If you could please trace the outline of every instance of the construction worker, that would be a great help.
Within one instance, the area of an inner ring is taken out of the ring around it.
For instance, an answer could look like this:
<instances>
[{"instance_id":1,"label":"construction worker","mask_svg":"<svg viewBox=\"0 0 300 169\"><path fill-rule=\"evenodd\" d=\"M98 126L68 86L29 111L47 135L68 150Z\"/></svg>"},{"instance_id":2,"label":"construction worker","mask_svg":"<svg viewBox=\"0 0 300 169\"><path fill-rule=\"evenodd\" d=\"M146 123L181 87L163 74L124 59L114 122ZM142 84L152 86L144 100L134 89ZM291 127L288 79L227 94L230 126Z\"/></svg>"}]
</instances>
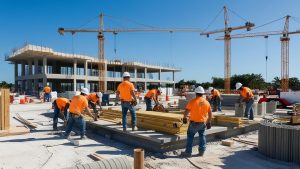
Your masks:
<instances>
[{"instance_id":1,"label":"construction worker","mask_svg":"<svg viewBox=\"0 0 300 169\"><path fill-rule=\"evenodd\" d=\"M123 82L120 83L117 89L116 98L116 105L120 98L121 102L122 112L122 119L123 131L125 132L127 129L127 114L128 110L130 111L131 115L132 129L133 131L137 130L136 123L136 112L135 107L137 103L137 101L134 92L134 86L130 81L130 73L128 72L124 72L123 75Z\"/></svg>"},{"instance_id":2,"label":"construction worker","mask_svg":"<svg viewBox=\"0 0 300 169\"><path fill-rule=\"evenodd\" d=\"M52 90L50 86L49 88L49 83L47 83L43 90L44 94L44 102L50 102L51 94Z\"/></svg>"},{"instance_id":3,"label":"construction worker","mask_svg":"<svg viewBox=\"0 0 300 169\"><path fill-rule=\"evenodd\" d=\"M211 111L215 112L218 111L222 111L221 106L221 95L219 91L219 90L216 89L212 87L209 87L208 90L211 95L211 100L210 100L213 106L213 110Z\"/></svg>"},{"instance_id":4,"label":"construction worker","mask_svg":"<svg viewBox=\"0 0 300 169\"><path fill-rule=\"evenodd\" d=\"M97 121L98 116L98 112L96 108L96 105L99 105L101 111L101 109L102 93L100 92L96 92L98 93L92 93L87 96L89 106L93 108L94 116L94 120Z\"/></svg>"},{"instance_id":5,"label":"construction worker","mask_svg":"<svg viewBox=\"0 0 300 169\"><path fill-rule=\"evenodd\" d=\"M253 110L252 105L253 107L254 100L254 96L250 88L246 87L245 87L239 82L234 86L236 86L236 90L239 90L240 94L239 104L240 103L245 102L246 106L245 110L244 117L250 119L248 120L252 120L254 119Z\"/></svg>"},{"instance_id":6,"label":"construction worker","mask_svg":"<svg viewBox=\"0 0 300 169\"><path fill-rule=\"evenodd\" d=\"M157 99L157 97L159 93L158 91L160 90L153 88L149 90L144 97L144 98L146 105L146 111L150 111L154 110L152 108L152 98L153 100L157 106L159 103Z\"/></svg>"},{"instance_id":7,"label":"construction worker","mask_svg":"<svg viewBox=\"0 0 300 169\"><path fill-rule=\"evenodd\" d=\"M53 130L58 130L57 127L58 120L59 114L60 114L63 120L65 125L66 125L67 118L66 120L67 115L67 111L70 105L70 103L69 99L60 97L56 99L53 103L54 108L53 125Z\"/></svg>"},{"instance_id":8,"label":"construction worker","mask_svg":"<svg viewBox=\"0 0 300 169\"><path fill-rule=\"evenodd\" d=\"M89 107L88 109L88 101L86 97L89 93L89 90L86 88L82 88L81 91L80 95L74 96L71 101L69 109L70 116L68 119L67 125L65 133L65 137L68 138L71 131L75 122L80 124L80 131L81 139L85 139L86 138L85 134L86 126L85 121L83 118L82 114L85 109L87 113L87 114L93 118L95 117L91 114Z\"/></svg>"},{"instance_id":9,"label":"construction worker","mask_svg":"<svg viewBox=\"0 0 300 169\"><path fill-rule=\"evenodd\" d=\"M192 154L192 149L194 137L197 132L199 136L199 145L198 150L199 156L203 156L204 153L206 149L206 145L205 130L206 128L209 129L211 128L211 123L212 115L211 108L209 103L206 99L202 97L205 92L203 88L203 87L200 86L195 89L196 97L188 102L186 109L184 113L183 123L187 125L187 118L189 114L189 125L187 133L187 139L186 150L180 154L182 155L180 156L186 157L190 157Z\"/></svg>"}]
</instances>

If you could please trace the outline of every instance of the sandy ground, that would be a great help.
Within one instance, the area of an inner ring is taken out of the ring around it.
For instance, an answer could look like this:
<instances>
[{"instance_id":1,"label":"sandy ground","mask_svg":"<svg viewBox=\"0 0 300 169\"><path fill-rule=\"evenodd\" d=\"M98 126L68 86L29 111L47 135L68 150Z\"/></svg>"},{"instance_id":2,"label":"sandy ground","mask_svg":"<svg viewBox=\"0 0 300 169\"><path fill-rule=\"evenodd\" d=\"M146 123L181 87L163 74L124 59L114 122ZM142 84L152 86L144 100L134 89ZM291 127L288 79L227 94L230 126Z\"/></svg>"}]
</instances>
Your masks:
<instances>
[{"instance_id":1,"label":"sandy ground","mask_svg":"<svg viewBox=\"0 0 300 169\"><path fill-rule=\"evenodd\" d=\"M7 169L52 169L68 167L80 164L94 162L87 155L93 153L97 153L106 158L110 158L125 155L132 162L132 154L134 147L129 146L88 132L89 139L81 141L79 146L75 146L58 134L52 131L52 122L51 117L52 115L51 104L43 103L45 104L11 105L11 118L15 113L19 113L23 117L33 122L38 124L37 130L25 135L4 137L0 137L0 168ZM268 168L273 169L300 168L300 166L295 164L274 160L266 157L258 152L254 146L236 142L232 147L222 146L220 141L208 142L206 154L202 157L180 158L178 155L182 150L175 151L162 154L156 153L146 152L145 157L145 168L169 169L194 168L207 168L211 169L218 168L238 169L243 168L248 169L261 169ZM238 136L252 141L257 141L257 131L249 134ZM16 120L11 119L11 125L20 125ZM192 149L195 155L197 152L197 145ZM74 139L80 136L73 136Z\"/></svg>"}]
</instances>

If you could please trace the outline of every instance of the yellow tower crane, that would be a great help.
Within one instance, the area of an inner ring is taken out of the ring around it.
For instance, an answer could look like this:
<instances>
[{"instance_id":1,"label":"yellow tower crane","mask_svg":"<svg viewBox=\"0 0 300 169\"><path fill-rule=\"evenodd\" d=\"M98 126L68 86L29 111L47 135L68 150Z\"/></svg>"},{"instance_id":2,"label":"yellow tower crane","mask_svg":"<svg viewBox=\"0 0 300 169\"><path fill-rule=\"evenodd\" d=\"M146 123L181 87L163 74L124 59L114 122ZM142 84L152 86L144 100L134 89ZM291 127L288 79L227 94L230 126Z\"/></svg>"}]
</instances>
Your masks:
<instances>
[{"instance_id":1,"label":"yellow tower crane","mask_svg":"<svg viewBox=\"0 0 300 169\"><path fill-rule=\"evenodd\" d=\"M230 87L231 69L231 33L232 31L245 29L248 31L250 31L252 27L256 26L254 24L250 22L246 22L245 25L234 27L229 27L229 22L228 9L225 5L223 8L224 12L224 22L225 28L223 29L212 31L204 32L199 35L206 35L208 38L210 34L223 33L223 31L225 35L224 38L224 85L225 93L230 93Z\"/></svg>"},{"instance_id":2,"label":"yellow tower crane","mask_svg":"<svg viewBox=\"0 0 300 169\"><path fill-rule=\"evenodd\" d=\"M275 21L277 21L281 19L285 18L285 22L283 31L276 31L262 32L243 34L236 34L231 36L231 38L244 38L259 37L263 37L277 35L281 35L280 39L281 43L281 87L284 92L288 91L289 87L289 42L290 40L289 35L292 34L298 34L300 33L299 29L298 31L295 31L289 32L289 19L292 17L288 15ZM226 36L222 37L216 38L216 40L222 40L226 39ZM270 23L274 22L274 21L270 22Z\"/></svg>"},{"instance_id":3,"label":"yellow tower crane","mask_svg":"<svg viewBox=\"0 0 300 169\"><path fill-rule=\"evenodd\" d=\"M193 28L181 28L177 29L161 28L151 28L121 29L104 29L104 16L105 16L102 12L100 15L100 28L95 30L79 29L69 29L59 28L58 31L60 35L64 35L64 33L69 33L73 34L81 32L84 33L98 33L98 53L99 61L98 65L99 71L99 91L105 92L107 89L105 82L106 71L105 68L105 63L104 42L104 33L114 33L114 34L122 32L172 32L194 32L199 33L203 32L199 29Z\"/></svg>"}]
</instances>

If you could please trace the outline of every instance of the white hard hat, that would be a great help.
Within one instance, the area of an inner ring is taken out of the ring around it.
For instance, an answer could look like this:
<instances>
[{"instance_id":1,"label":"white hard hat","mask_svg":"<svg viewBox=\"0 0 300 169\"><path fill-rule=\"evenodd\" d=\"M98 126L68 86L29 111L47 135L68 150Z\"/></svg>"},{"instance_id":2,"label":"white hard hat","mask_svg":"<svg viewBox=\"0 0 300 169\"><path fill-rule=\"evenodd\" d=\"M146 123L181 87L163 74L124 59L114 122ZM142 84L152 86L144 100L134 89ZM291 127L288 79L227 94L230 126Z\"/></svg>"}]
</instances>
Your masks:
<instances>
[{"instance_id":1,"label":"white hard hat","mask_svg":"<svg viewBox=\"0 0 300 169\"><path fill-rule=\"evenodd\" d=\"M128 72L124 72L123 75L123 77L130 77L130 73Z\"/></svg>"},{"instance_id":2,"label":"white hard hat","mask_svg":"<svg viewBox=\"0 0 300 169\"><path fill-rule=\"evenodd\" d=\"M242 87L242 83L238 82L237 82L235 86L237 91L239 89Z\"/></svg>"},{"instance_id":3,"label":"white hard hat","mask_svg":"<svg viewBox=\"0 0 300 169\"><path fill-rule=\"evenodd\" d=\"M88 95L89 94L89 90L86 88L81 88L81 93Z\"/></svg>"},{"instance_id":4,"label":"white hard hat","mask_svg":"<svg viewBox=\"0 0 300 169\"><path fill-rule=\"evenodd\" d=\"M45 85L49 86L49 82Z\"/></svg>"},{"instance_id":5,"label":"white hard hat","mask_svg":"<svg viewBox=\"0 0 300 169\"><path fill-rule=\"evenodd\" d=\"M102 93L100 92L98 92L96 93L97 97L102 98Z\"/></svg>"},{"instance_id":6,"label":"white hard hat","mask_svg":"<svg viewBox=\"0 0 300 169\"><path fill-rule=\"evenodd\" d=\"M208 90L210 93L214 88L213 87L209 87Z\"/></svg>"},{"instance_id":7,"label":"white hard hat","mask_svg":"<svg viewBox=\"0 0 300 169\"><path fill-rule=\"evenodd\" d=\"M198 86L195 90L195 93L202 94L206 93L205 92L205 91L202 86Z\"/></svg>"}]
</instances>

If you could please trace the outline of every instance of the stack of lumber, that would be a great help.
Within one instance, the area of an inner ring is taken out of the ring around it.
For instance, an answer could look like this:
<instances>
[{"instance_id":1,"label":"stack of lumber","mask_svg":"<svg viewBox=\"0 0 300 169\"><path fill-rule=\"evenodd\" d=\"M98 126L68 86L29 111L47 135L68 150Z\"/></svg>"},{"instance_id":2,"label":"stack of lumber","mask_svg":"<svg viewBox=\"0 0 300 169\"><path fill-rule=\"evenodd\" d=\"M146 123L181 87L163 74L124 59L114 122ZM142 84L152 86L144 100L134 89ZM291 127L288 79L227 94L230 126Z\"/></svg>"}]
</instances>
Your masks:
<instances>
[{"instance_id":1,"label":"stack of lumber","mask_svg":"<svg viewBox=\"0 0 300 169\"><path fill-rule=\"evenodd\" d=\"M10 127L10 115L9 111L10 99L10 93L9 89L1 89L0 92L0 130L8 130Z\"/></svg>"},{"instance_id":2,"label":"stack of lumber","mask_svg":"<svg viewBox=\"0 0 300 169\"><path fill-rule=\"evenodd\" d=\"M241 127L242 125L242 119L239 117L230 116L222 115L215 115L214 118L213 123L216 125L218 125L232 127Z\"/></svg>"},{"instance_id":3,"label":"stack of lumber","mask_svg":"<svg viewBox=\"0 0 300 169\"><path fill-rule=\"evenodd\" d=\"M182 118L183 118L182 114L166 113L157 112L149 111L137 111L137 127L147 129L154 130L160 132L171 134L177 134L184 133L187 131L188 125L182 123ZM102 118L104 119L113 120L117 121L122 119L122 114L120 110L104 110ZM129 112L127 116L128 122L128 124L131 124L131 119L130 114Z\"/></svg>"}]
</instances>

